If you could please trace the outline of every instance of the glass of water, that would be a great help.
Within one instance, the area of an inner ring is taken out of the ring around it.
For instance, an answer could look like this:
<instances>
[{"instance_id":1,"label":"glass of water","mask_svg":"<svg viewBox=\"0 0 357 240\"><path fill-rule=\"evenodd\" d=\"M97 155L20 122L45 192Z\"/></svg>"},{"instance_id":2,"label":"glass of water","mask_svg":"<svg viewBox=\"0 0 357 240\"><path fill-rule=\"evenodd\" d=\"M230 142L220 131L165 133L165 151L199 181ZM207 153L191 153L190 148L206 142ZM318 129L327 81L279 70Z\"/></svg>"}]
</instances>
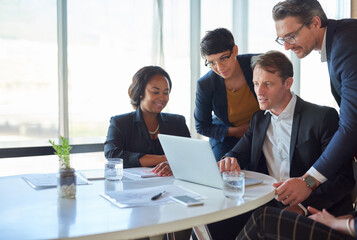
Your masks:
<instances>
[{"instance_id":1,"label":"glass of water","mask_svg":"<svg viewBox=\"0 0 357 240\"><path fill-rule=\"evenodd\" d=\"M245 185L244 172L240 171L241 172L230 171L228 172L223 172L222 174L224 185L223 191L225 196L228 198L239 199L243 197L245 190Z\"/></svg>"},{"instance_id":2,"label":"glass of water","mask_svg":"<svg viewBox=\"0 0 357 240\"><path fill-rule=\"evenodd\" d=\"M110 180L121 180L123 177L123 160L120 158L108 158L106 163L105 164L105 179Z\"/></svg>"}]
</instances>

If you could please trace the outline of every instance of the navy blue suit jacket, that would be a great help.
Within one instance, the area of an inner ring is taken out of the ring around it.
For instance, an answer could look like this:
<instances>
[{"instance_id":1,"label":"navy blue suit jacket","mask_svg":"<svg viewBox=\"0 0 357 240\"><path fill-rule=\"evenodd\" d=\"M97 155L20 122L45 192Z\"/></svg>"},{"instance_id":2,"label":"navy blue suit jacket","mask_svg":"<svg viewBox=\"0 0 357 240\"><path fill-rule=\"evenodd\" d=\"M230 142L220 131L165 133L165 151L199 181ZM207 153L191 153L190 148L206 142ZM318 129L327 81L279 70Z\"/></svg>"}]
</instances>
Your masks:
<instances>
[{"instance_id":1,"label":"navy blue suit jacket","mask_svg":"<svg viewBox=\"0 0 357 240\"><path fill-rule=\"evenodd\" d=\"M290 177L300 177L312 166L326 147L338 127L338 114L334 108L319 106L305 101L297 97L292 127L290 149ZM352 168L352 162L345 161L345 164L339 169L336 177L325 182L302 203L305 207L310 206L320 209L326 208L335 215L347 214L351 209L352 205L350 193L354 185L354 180ZM233 149L225 155L236 157L241 167L241 168L264 173L269 174L267 168L266 161L262 150L266 134L267 129L271 120L270 113L264 114L265 111L259 111L254 114L248 130Z\"/></svg>"},{"instance_id":2,"label":"navy blue suit jacket","mask_svg":"<svg viewBox=\"0 0 357 240\"><path fill-rule=\"evenodd\" d=\"M343 20L329 20L326 35L326 42L327 60L331 85L331 90L336 100L340 107L340 118L339 127L328 146L313 167L330 180L336 172L344 163L352 158L353 154L357 153L357 19L345 19Z\"/></svg>"},{"instance_id":3,"label":"navy blue suit jacket","mask_svg":"<svg viewBox=\"0 0 357 240\"><path fill-rule=\"evenodd\" d=\"M160 155L164 155L164 153L159 140L153 140L151 139L144 121L142 115L140 108L133 112L111 117L110 124L104 146L105 157L108 158L118 157L123 159L124 168L135 167L141 167L139 160L141 157L147 154ZM160 133L163 134L173 135L186 137L190 137L190 133L185 121L184 116L166 113L160 113L158 116L158 120L160 127Z\"/></svg>"},{"instance_id":4,"label":"navy blue suit jacket","mask_svg":"<svg viewBox=\"0 0 357 240\"><path fill-rule=\"evenodd\" d=\"M197 132L210 138L211 145L214 146L218 142L223 142L227 134L228 128L231 124L228 119L228 112L226 87L223 78L216 74L214 71L211 70L197 81L196 100L195 102L196 106L194 113L196 124L196 128ZM253 75L252 70L250 65L252 56L257 54L247 54L245 55L238 55L237 59L240 65L248 85L255 97L254 87L252 81ZM212 117L212 110L214 114Z\"/></svg>"}]
</instances>

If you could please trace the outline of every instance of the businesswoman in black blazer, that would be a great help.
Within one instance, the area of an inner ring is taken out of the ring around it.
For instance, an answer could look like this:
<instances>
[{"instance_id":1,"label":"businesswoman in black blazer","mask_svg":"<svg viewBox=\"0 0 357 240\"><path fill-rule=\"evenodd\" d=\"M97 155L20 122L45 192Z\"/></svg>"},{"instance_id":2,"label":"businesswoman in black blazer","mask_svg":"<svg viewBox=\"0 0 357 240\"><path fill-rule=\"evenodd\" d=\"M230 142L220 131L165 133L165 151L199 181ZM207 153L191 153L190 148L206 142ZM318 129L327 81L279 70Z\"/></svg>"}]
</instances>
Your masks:
<instances>
[{"instance_id":1,"label":"businesswoman in black blazer","mask_svg":"<svg viewBox=\"0 0 357 240\"><path fill-rule=\"evenodd\" d=\"M175 114L163 113L161 112L168 103L172 84L170 77L166 71L160 67L156 66L147 66L140 69L134 76L128 91L132 106L136 111L115 116L111 118L106 140L104 144L105 157L109 158L116 157L122 158L124 163L124 168L137 167L151 167L156 166L153 171L160 176L170 176L172 173L158 138L159 133L179 136L190 137L190 133L186 124L183 116Z\"/></svg>"}]
</instances>

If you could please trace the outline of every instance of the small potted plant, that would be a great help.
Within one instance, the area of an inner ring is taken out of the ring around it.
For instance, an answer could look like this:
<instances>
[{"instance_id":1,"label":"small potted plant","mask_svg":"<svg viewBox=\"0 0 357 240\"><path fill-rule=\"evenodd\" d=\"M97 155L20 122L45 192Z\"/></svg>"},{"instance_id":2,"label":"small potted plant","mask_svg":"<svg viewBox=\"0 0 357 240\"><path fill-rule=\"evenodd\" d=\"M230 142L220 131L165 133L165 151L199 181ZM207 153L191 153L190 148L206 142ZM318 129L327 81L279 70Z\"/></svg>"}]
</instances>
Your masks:
<instances>
[{"instance_id":1,"label":"small potted plant","mask_svg":"<svg viewBox=\"0 0 357 240\"><path fill-rule=\"evenodd\" d=\"M56 152L53 153L59 157L59 172L57 176L57 188L59 197L66 198L75 198L76 192L76 177L74 168L71 168L70 163L70 151L72 148L68 143L67 139L61 136L60 137L60 142L57 146L54 141L49 140L49 141Z\"/></svg>"}]
</instances>

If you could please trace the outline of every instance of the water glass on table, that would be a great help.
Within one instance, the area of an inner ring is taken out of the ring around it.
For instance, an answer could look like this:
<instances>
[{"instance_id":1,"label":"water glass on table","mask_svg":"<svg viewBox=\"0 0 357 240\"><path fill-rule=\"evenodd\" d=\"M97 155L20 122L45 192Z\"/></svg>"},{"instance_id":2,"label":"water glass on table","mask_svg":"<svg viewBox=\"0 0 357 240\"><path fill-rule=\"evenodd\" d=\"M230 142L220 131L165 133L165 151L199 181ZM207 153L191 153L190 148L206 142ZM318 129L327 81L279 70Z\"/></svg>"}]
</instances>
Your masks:
<instances>
[{"instance_id":1,"label":"water glass on table","mask_svg":"<svg viewBox=\"0 0 357 240\"><path fill-rule=\"evenodd\" d=\"M244 172L240 171L241 172L232 171L222 172L222 175L224 184L223 191L224 195L228 198L239 199L243 197L245 190L245 183Z\"/></svg>"},{"instance_id":2,"label":"water glass on table","mask_svg":"<svg viewBox=\"0 0 357 240\"><path fill-rule=\"evenodd\" d=\"M105 164L105 179L108 180L121 180L123 177L123 160L120 158L107 158L107 162Z\"/></svg>"}]
</instances>

